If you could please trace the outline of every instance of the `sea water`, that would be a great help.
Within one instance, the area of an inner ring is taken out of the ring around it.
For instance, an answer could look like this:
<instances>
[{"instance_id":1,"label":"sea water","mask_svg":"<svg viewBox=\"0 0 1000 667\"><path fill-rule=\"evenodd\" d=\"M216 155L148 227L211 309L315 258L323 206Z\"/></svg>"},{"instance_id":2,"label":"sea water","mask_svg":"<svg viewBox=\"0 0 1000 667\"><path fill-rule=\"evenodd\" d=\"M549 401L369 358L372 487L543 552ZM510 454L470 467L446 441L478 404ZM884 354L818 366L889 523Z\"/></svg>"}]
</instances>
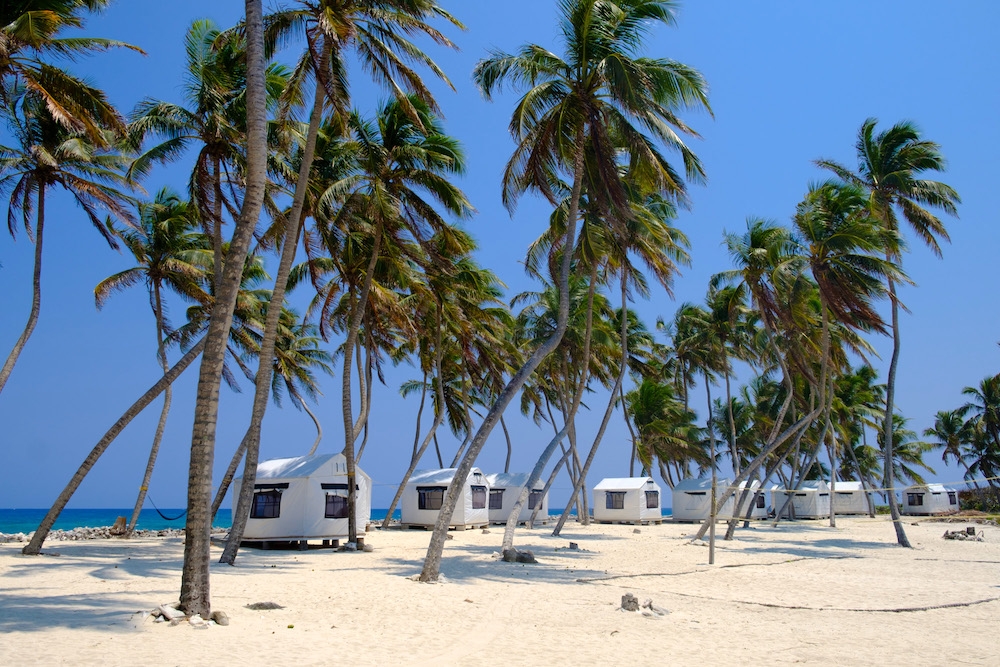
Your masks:
<instances>
[{"instance_id":1,"label":"sea water","mask_svg":"<svg viewBox=\"0 0 1000 667\"><path fill-rule=\"evenodd\" d=\"M67 509L63 510L52 528L59 530L68 530L81 527L101 527L112 526L118 516L131 517L132 509ZM48 509L0 509L0 533L8 534L33 532L41 522ZM183 509L172 508L158 511L154 509L142 509L136 528L147 530L183 529L186 517ZM221 508L213 524L217 528L229 528L231 524L231 510ZM372 522L382 522L387 514L387 508L373 508L370 515ZM550 509L549 516L558 517L562 511L557 509ZM393 519L400 520L400 509L393 512ZM662 510L663 516L670 516L671 510L667 508Z\"/></svg>"}]
</instances>

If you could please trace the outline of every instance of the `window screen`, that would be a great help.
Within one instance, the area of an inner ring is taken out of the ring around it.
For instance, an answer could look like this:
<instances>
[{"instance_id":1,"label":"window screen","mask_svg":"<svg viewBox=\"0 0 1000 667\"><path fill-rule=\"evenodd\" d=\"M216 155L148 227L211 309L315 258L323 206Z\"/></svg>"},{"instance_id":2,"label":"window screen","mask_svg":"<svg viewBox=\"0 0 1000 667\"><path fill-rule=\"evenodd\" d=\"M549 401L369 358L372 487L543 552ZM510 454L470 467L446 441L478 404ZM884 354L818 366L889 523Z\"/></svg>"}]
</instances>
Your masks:
<instances>
[{"instance_id":1,"label":"window screen","mask_svg":"<svg viewBox=\"0 0 1000 667\"><path fill-rule=\"evenodd\" d=\"M255 493L251 510L251 518L258 518L262 519L273 518L278 518L280 514L280 508L281 492L275 489Z\"/></svg>"},{"instance_id":2,"label":"window screen","mask_svg":"<svg viewBox=\"0 0 1000 667\"><path fill-rule=\"evenodd\" d=\"M624 509L624 502L625 492L615 491L606 491L606 509Z\"/></svg>"},{"instance_id":3,"label":"window screen","mask_svg":"<svg viewBox=\"0 0 1000 667\"><path fill-rule=\"evenodd\" d=\"M326 493L325 518L348 518L348 500L346 495L341 495L334 493Z\"/></svg>"},{"instance_id":4,"label":"window screen","mask_svg":"<svg viewBox=\"0 0 1000 667\"><path fill-rule=\"evenodd\" d=\"M503 499L504 489L491 489L489 499L489 509L494 510L501 510L503 507Z\"/></svg>"},{"instance_id":5,"label":"window screen","mask_svg":"<svg viewBox=\"0 0 1000 667\"><path fill-rule=\"evenodd\" d=\"M533 490L529 492L529 497L528 501L529 507L533 509L540 506L542 502L543 498L543 492L540 490Z\"/></svg>"},{"instance_id":6,"label":"window screen","mask_svg":"<svg viewBox=\"0 0 1000 667\"><path fill-rule=\"evenodd\" d=\"M418 509L423 510L436 510L440 509L443 501L443 497L447 487L417 487L418 495Z\"/></svg>"},{"instance_id":7,"label":"window screen","mask_svg":"<svg viewBox=\"0 0 1000 667\"><path fill-rule=\"evenodd\" d=\"M487 505L487 490L485 486L471 486L472 498L472 509L484 509Z\"/></svg>"},{"instance_id":8,"label":"window screen","mask_svg":"<svg viewBox=\"0 0 1000 667\"><path fill-rule=\"evenodd\" d=\"M951 505L957 504L957 496L955 492L949 492L948 495L949 500L949 504L953 504Z\"/></svg>"},{"instance_id":9,"label":"window screen","mask_svg":"<svg viewBox=\"0 0 1000 667\"><path fill-rule=\"evenodd\" d=\"M646 503L646 508L659 508L659 491L645 491Z\"/></svg>"},{"instance_id":10,"label":"window screen","mask_svg":"<svg viewBox=\"0 0 1000 667\"><path fill-rule=\"evenodd\" d=\"M917 493L907 493L907 503L911 506L923 506L923 494Z\"/></svg>"},{"instance_id":11,"label":"window screen","mask_svg":"<svg viewBox=\"0 0 1000 667\"><path fill-rule=\"evenodd\" d=\"M758 495L756 498L756 507L761 509L766 507L765 501L765 497L762 495Z\"/></svg>"}]
</instances>

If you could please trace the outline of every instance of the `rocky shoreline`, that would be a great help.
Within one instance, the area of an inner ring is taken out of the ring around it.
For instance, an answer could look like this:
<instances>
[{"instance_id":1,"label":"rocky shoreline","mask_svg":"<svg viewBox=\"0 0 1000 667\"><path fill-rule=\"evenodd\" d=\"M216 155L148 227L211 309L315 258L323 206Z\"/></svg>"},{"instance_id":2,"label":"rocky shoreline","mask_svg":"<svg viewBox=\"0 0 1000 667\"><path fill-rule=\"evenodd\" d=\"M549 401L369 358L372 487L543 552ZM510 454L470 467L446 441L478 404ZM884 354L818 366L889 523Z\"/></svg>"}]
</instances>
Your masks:
<instances>
[{"instance_id":1,"label":"rocky shoreline","mask_svg":"<svg viewBox=\"0 0 1000 667\"><path fill-rule=\"evenodd\" d=\"M73 541L107 539L127 539L119 534L113 534L111 525L103 527L81 527L68 530L51 530L45 541ZM183 536L184 530L180 529L146 530L137 528L131 537L138 538ZM29 541L34 533L0 533L0 543L24 543Z\"/></svg>"}]
</instances>

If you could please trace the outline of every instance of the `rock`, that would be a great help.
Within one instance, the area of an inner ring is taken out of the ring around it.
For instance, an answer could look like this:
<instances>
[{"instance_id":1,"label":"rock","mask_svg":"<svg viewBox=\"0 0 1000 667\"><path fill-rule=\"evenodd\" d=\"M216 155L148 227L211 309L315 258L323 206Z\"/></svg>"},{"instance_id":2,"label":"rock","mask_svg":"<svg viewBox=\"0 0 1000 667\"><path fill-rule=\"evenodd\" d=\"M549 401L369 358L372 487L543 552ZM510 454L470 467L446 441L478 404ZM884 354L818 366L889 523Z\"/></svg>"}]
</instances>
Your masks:
<instances>
[{"instance_id":1,"label":"rock","mask_svg":"<svg viewBox=\"0 0 1000 667\"><path fill-rule=\"evenodd\" d=\"M638 599L630 593L627 593L622 596L621 603L621 609L628 611L638 611L640 607Z\"/></svg>"},{"instance_id":2,"label":"rock","mask_svg":"<svg viewBox=\"0 0 1000 667\"><path fill-rule=\"evenodd\" d=\"M482 531L482 534L490 534L491 531L489 529L485 529L485 527Z\"/></svg>"},{"instance_id":3,"label":"rock","mask_svg":"<svg viewBox=\"0 0 1000 667\"><path fill-rule=\"evenodd\" d=\"M284 607L276 603L270 601L261 602L253 603L244 606L251 610L270 610L283 609Z\"/></svg>"},{"instance_id":4,"label":"rock","mask_svg":"<svg viewBox=\"0 0 1000 667\"><path fill-rule=\"evenodd\" d=\"M653 604L651 599L648 598L643 601L642 606L643 610L648 608L649 612L644 612L644 615L651 616L653 615L658 616L668 615L669 611Z\"/></svg>"},{"instance_id":5,"label":"rock","mask_svg":"<svg viewBox=\"0 0 1000 667\"><path fill-rule=\"evenodd\" d=\"M572 550L579 550L579 546L578 543L573 542L569 542L569 549Z\"/></svg>"},{"instance_id":6,"label":"rock","mask_svg":"<svg viewBox=\"0 0 1000 667\"><path fill-rule=\"evenodd\" d=\"M358 546L356 542L348 542L343 545L344 551L354 552L358 550Z\"/></svg>"},{"instance_id":7,"label":"rock","mask_svg":"<svg viewBox=\"0 0 1000 667\"><path fill-rule=\"evenodd\" d=\"M160 613L166 620L171 621L185 618L185 613L169 605L161 605L157 608Z\"/></svg>"},{"instance_id":8,"label":"rock","mask_svg":"<svg viewBox=\"0 0 1000 667\"><path fill-rule=\"evenodd\" d=\"M642 532L641 531L639 528L635 528L633 531L634 534L638 534Z\"/></svg>"},{"instance_id":9,"label":"rock","mask_svg":"<svg viewBox=\"0 0 1000 667\"><path fill-rule=\"evenodd\" d=\"M188 620L189 624L196 627L206 625L206 621L198 614L193 614Z\"/></svg>"},{"instance_id":10,"label":"rock","mask_svg":"<svg viewBox=\"0 0 1000 667\"><path fill-rule=\"evenodd\" d=\"M502 558L505 562L511 562L535 564L538 562L531 551L527 550L523 551L518 551L517 549L511 548L503 551Z\"/></svg>"},{"instance_id":11,"label":"rock","mask_svg":"<svg viewBox=\"0 0 1000 667\"><path fill-rule=\"evenodd\" d=\"M370 553L374 551L374 547L371 545L366 543L365 545L364 543L362 550L367 553Z\"/></svg>"},{"instance_id":12,"label":"rock","mask_svg":"<svg viewBox=\"0 0 1000 667\"><path fill-rule=\"evenodd\" d=\"M446 540L453 540L454 538L454 536L449 533L449 534L446 535Z\"/></svg>"},{"instance_id":13,"label":"rock","mask_svg":"<svg viewBox=\"0 0 1000 667\"><path fill-rule=\"evenodd\" d=\"M220 626L228 626L230 622L228 615L223 611L214 611L211 615L210 619Z\"/></svg>"}]
</instances>

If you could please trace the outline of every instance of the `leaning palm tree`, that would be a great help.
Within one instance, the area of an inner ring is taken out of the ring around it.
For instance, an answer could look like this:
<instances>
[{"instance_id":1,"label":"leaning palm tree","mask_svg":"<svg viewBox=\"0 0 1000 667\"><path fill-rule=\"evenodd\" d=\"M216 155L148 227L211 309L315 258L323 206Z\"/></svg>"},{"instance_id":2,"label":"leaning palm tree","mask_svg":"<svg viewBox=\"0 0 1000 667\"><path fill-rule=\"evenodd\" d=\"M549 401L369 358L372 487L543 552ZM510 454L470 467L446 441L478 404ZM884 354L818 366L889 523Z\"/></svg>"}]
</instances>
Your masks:
<instances>
[{"instance_id":1,"label":"leaning palm tree","mask_svg":"<svg viewBox=\"0 0 1000 667\"><path fill-rule=\"evenodd\" d=\"M20 226L35 243L32 304L27 323L0 371L0 393L4 388L17 361L37 323L41 302L41 278L46 196L52 191L63 190L80 206L86 217L112 248L118 248L117 241L102 217L102 211L127 224L134 224L134 217L128 207L132 200L122 191L128 188L123 175L125 160L119 151L101 149L85 135L69 131L50 114L43 100L31 91L21 88L10 105L0 105L0 115L7 124L16 144L10 147L0 146L0 196L9 195L7 222L11 235Z\"/></svg>"},{"instance_id":2,"label":"leaning palm tree","mask_svg":"<svg viewBox=\"0 0 1000 667\"><path fill-rule=\"evenodd\" d=\"M884 131L876 133L877 119L869 118L861 126L856 144L858 167L856 172L831 160L818 160L817 165L832 171L840 178L866 192L870 215L890 233L898 235L901 231L898 211L916 234L936 255L941 256L939 240L949 241L947 230L940 219L926 207L938 208L952 215L957 215L958 194L944 183L919 178L926 171L944 171L945 163L938 144L922 139L916 126L908 122L901 122ZM895 281L890 279L887 286L892 306L891 326L893 337L893 350L886 383L886 407L882 430L882 439L886 444L884 455L886 469L892 464L894 439L892 435L896 374L900 349L899 307ZM903 528L894 491L891 487L888 492L890 510L898 541L901 546L911 546ZM901 247L897 245L887 249L887 259L900 262Z\"/></svg>"},{"instance_id":3,"label":"leaning palm tree","mask_svg":"<svg viewBox=\"0 0 1000 667\"><path fill-rule=\"evenodd\" d=\"M692 132L677 116L677 109L691 107L708 108L707 87L699 72L674 61L638 56L653 25L674 23L674 3L663 0L561 0L559 21L565 53L562 57L538 45L524 45L516 55L495 51L475 67L474 78L487 99L506 85L529 88L515 108L509 128L517 144L503 176L503 201L512 211L521 195L530 189L541 193L555 206L558 175L568 176L569 201L564 236L556 245L564 249L556 283L560 292L559 323L550 338L537 348L507 384L481 424L456 472L460 479L467 475L499 417L543 359L557 347L567 327L569 312L569 277L584 182L584 157L589 143L594 155L592 182L604 182L607 189L587 193L627 209L627 197L618 175L620 159L645 166L659 190L672 194L684 193L683 179L661 158L655 142L659 141L682 154L688 178L701 179L702 167L674 130ZM420 578L424 581L437 580L448 525L458 499L457 487L449 488L434 530Z\"/></svg>"},{"instance_id":4,"label":"leaning palm tree","mask_svg":"<svg viewBox=\"0 0 1000 667\"><path fill-rule=\"evenodd\" d=\"M6 2L0 5L0 101L7 106L13 106L17 88L23 87L32 91L46 108L50 117L67 131L85 136L95 145L107 148L109 139L105 129L124 130L124 124L118 111L108 102L104 93L83 80L49 63L44 59L57 58L72 59L81 55L117 47L129 48L142 53L140 49L119 41L89 37L60 37L63 30L83 27L84 12L99 12L110 4L110 0L23 0L19 2Z\"/></svg>"},{"instance_id":5,"label":"leaning palm tree","mask_svg":"<svg viewBox=\"0 0 1000 667\"><path fill-rule=\"evenodd\" d=\"M170 329L166 316L163 291L168 288L190 300L205 301L207 297L201 286L204 276L198 257L206 248L204 236L192 233L197 218L193 207L165 187L157 193L153 202L139 203L139 229L118 230L118 234L136 261L136 266L117 273L100 282L94 289L97 307L101 309L111 294L141 283L146 286L155 321L157 338L157 358L165 375L168 370L165 342ZM164 402L154 436L144 475L127 529L126 536L132 535L145 498L169 412L172 398L172 388L168 386L164 393Z\"/></svg>"}]
</instances>

